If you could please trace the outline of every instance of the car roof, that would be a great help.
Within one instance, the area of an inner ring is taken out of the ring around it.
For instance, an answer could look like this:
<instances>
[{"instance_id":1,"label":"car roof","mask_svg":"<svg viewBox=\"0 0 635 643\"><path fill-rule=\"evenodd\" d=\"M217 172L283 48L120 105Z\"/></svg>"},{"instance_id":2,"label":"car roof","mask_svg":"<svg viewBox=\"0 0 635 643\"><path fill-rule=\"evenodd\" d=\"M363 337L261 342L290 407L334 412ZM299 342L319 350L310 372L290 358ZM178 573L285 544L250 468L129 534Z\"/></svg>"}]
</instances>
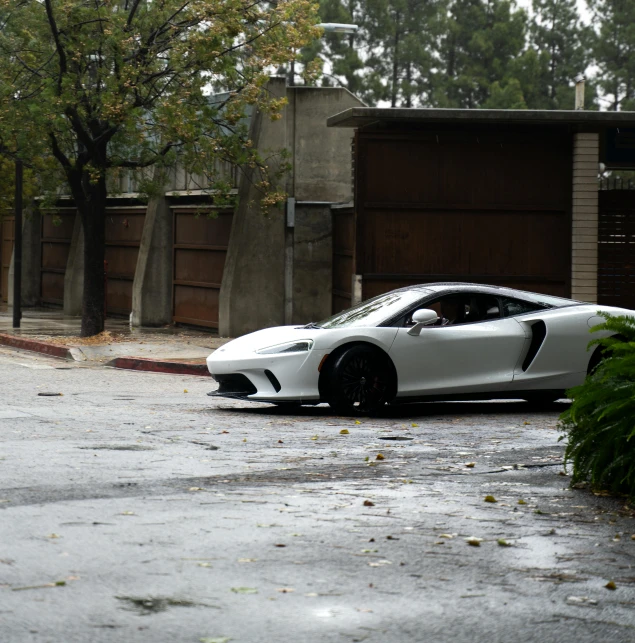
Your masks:
<instances>
[{"instance_id":1,"label":"car roof","mask_svg":"<svg viewBox=\"0 0 635 643\"><path fill-rule=\"evenodd\" d=\"M432 293L453 292L461 292L465 291L496 295L500 295L514 298L534 300L537 297L541 297L541 293L537 293L510 288L502 286L464 282L435 282L433 283L419 284L403 288L398 290L414 290L427 291ZM568 304L580 303L570 299L551 295L543 295L547 297L561 300L563 306Z\"/></svg>"}]
</instances>

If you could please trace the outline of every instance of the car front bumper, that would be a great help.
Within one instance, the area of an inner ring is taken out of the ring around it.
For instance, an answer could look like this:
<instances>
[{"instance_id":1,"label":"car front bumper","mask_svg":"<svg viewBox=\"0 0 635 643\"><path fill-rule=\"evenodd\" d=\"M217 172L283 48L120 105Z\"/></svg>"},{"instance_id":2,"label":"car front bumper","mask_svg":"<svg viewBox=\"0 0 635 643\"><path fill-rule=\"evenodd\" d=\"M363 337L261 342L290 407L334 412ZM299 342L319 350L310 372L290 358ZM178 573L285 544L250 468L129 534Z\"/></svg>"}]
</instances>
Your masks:
<instances>
[{"instance_id":1,"label":"car front bumper","mask_svg":"<svg viewBox=\"0 0 635 643\"><path fill-rule=\"evenodd\" d=\"M321 401L318 387L319 373L318 368L327 351L313 350L305 352L274 355L262 355L255 353L233 357L230 353L217 350L206 359L209 372L219 383L219 389L210 393L211 396L267 402L300 402L315 403Z\"/></svg>"}]
</instances>

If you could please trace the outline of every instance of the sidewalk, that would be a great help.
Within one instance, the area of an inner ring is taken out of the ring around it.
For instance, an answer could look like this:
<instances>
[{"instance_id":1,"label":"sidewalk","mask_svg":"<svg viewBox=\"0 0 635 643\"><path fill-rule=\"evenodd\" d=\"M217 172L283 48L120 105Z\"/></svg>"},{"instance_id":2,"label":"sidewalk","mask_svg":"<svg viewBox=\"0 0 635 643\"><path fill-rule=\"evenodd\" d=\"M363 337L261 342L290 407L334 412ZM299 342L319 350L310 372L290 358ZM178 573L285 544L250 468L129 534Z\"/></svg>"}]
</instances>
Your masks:
<instances>
[{"instance_id":1,"label":"sidewalk","mask_svg":"<svg viewBox=\"0 0 635 643\"><path fill-rule=\"evenodd\" d=\"M118 318L107 318L104 333L90 338L80 338L81 318L64 316L61 310L46 308L24 309L20 329L12 328L12 310L3 303L0 307L0 345L37 352L51 356L79 361L93 362L117 368L181 374L207 375L206 358L212 351L227 342L229 338L219 338L214 332L168 326L161 328L131 328L127 320Z\"/></svg>"}]
</instances>

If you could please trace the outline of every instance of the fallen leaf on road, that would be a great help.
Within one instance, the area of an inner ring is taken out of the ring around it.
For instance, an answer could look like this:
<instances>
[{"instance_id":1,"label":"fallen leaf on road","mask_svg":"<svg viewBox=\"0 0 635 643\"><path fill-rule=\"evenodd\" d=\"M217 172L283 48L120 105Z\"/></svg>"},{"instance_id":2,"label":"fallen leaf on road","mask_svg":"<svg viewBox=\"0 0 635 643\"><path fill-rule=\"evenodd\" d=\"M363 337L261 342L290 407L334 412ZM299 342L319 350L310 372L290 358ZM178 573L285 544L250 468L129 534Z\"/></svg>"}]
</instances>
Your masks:
<instances>
[{"instance_id":1,"label":"fallen leaf on road","mask_svg":"<svg viewBox=\"0 0 635 643\"><path fill-rule=\"evenodd\" d=\"M517 504L521 505L525 505L527 504L525 500L521 499L519 499L517 503Z\"/></svg>"},{"instance_id":2,"label":"fallen leaf on road","mask_svg":"<svg viewBox=\"0 0 635 643\"><path fill-rule=\"evenodd\" d=\"M50 392L41 392L37 394L39 395L38 396L50 397L57 396L63 396L63 394L62 393Z\"/></svg>"},{"instance_id":3,"label":"fallen leaf on road","mask_svg":"<svg viewBox=\"0 0 635 643\"><path fill-rule=\"evenodd\" d=\"M616 590L617 588L617 587L614 581L609 581L604 587L610 590Z\"/></svg>"},{"instance_id":4,"label":"fallen leaf on road","mask_svg":"<svg viewBox=\"0 0 635 643\"><path fill-rule=\"evenodd\" d=\"M198 566L205 568L211 568L212 566L212 564L207 562L200 562L199 561Z\"/></svg>"},{"instance_id":5,"label":"fallen leaf on road","mask_svg":"<svg viewBox=\"0 0 635 643\"><path fill-rule=\"evenodd\" d=\"M204 491L206 489L199 487L190 487L188 490L192 492L200 491Z\"/></svg>"},{"instance_id":6,"label":"fallen leaf on road","mask_svg":"<svg viewBox=\"0 0 635 643\"><path fill-rule=\"evenodd\" d=\"M527 421L525 421L524 420L523 425L530 425L531 423Z\"/></svg>"},{"instance_id":7,"label":"fallen leaf on road","mask_svg":"<svg viewBox=\"0 0 635 643\"><path fill-rule=\"evenodd\" d=\"M255 588L245 587L232 587L231 591L238 594L257 594L258 592L259 591Z\"/></svg>"},{"instance_id":8,"label":"fallen leaf on road","mask_svg":"<svg viewBox=\"0 0 635 643\"><path fill-rule=\"evenodd\" d=\"M379 453L378 453L376 457L376 460L384 460L385 458L383 454Z\"/></svg>"},{"instance_id":9,"label":"fallen leaf on road","mask_svg":"<svg viewBox=\"0 0 635 643\"><path fill-rule=\"evenodd\" d=\"M59 539L61 536L55 533L50 533L52 534L47 535L47 538L54 539Z\"/></svg>"},{"instance_id":10,"label":"fallen leaf on road","mask_svg":"<svg viewBox=\"0 0 635 643\"><path fill-rule=\"evenodd\" d=\"M183 393L184 391L184 393L188 393L188 389L184 389Z\"/></svg>"},{"instance_id":11,"label":"fallen leaf on road","mask_svg":"<svg viewBox=\"0 0 635 643\"><path fill-rule=\"evenodd\" d=\"M487 495L486 497L485 495L484 501L490 503L495 503L497 502L496 498L492 495Z\"/></svg>"},{"instance_id":12,"label":"fallen leaf on road","mask_svg":"<svg viewBox=\"0 0 635 643\"><path fill-rule=\"evenodd\" d=\"M135 512L131 511L124 511L119 515L135 515Z\"/></svg>"},{"instance_id":13,"label":"fallen leaf on road","mask_svg":"<svg viewBox=\"0 0 635 643\"><path fill-rule=\"evenodd\" d=\"M62 586L66 586L66 581L61 580L55 582L43 584L39 585L27 586L12 588L12 591L18 591L34 589L46 588L50 588Z\"/></svg>"},{"instance_id":14,"label":"fallen leaf on road","mask_svg":"<svg viewBox=\"0 0 635 643\"><path fill-rule=\"evenodd\" d=\"M232 640L228 637L215 637L211 638L201 638L199 639L200 643L230 643L228 642Z\"/></svg>"},{"instance_id":15,"label":"fallen leaf on road","mask_svg":"<svg viewBox=\"0 0 635 643\"><path fill-rule=\"evenodd\" d=\"M372 506L376 506L374 505L376 504L369 500L365 500L363 503L363 506L371 507Z\"/></svg>"},{"instance_id":16,"label":"fallen leaf on road","mask_svg":"<svg viewBox=\"0 0 635 643\"><path fill-rule=\"evenodd\" d=\"M257 559L255 558L241 558L237 559L237 562L242 563L250 563L257 562Z\"/></svg>"},{"instance_id":17,"label":"fallen leaf on road","mask_svg":"<svg viewBox=\"0 0 635 643\"><path fill-rule=\"evenodd\" d=\"M502 538L501 538L497 540L498 545L504 547L511 547L512 545L511 543Z\"/></svg>"},{"instance_id":18,"label":"fallen leaf on road","mask_svg":"<svg viewBox=\"0 0 635 643\"><path fill-rule=\"evenodd\" d=\"M340 432L341 435L346 435L350 434L349 430L347 429L342 429Z\"/></svg>"},{"instance_id":19,"label":"fallen leaf on road","mask_svg":"<svg viewBox=\"0 0 635 643\"><path fill-rule=\"evenodd\" d=\"M295 591L295 589L293 588L287 587L283 587L281 588L277 588L276 591L280 593L291 593Z\"/></svg>"},{"instance_id":20,"label":"fallen leaf on road","mask_svg":"<svg viewBox=\"0 0 635 643\"><path fill-rule=\"evenodd\" d=\"M357 425L361 425L361 422L358 420L356 420L355 423Z\"/></svg>"},{"instance_id":21,"label":"fallen leaf on road","mask_svg":"<svg viewBox=\"0 0 635 643\"><path fill-rule=\"evenodd\" d=\"M439 538L449 539L453 539L457 534L454 534L444 533L439 535Z\"/></svg>"},{"instance_id":22,"label":"fallen leaf on road","mask_svg":"<svg viewBox=\"0 0 635 643\"><path fill-rule=\"evenodd\" d=\"M276 547L283 548L281 547L286 547L286 544L279 543L274 545Z\"/></svg>"},{"instance_id":23,"label":"fallen leaf on road","mask_svg":"<svg viewBox=\"0 0 635 643\"><path fill-rule=\"evenodd\" d=\"M483 540L482 538L474 537L470 537L465 539L467 544L473 546L480 546L480 545Z\"/></svg>"},{"instance_id":24,"label":"fallen leaf on road","mask_svg":"<svg viewBox=\"0 0 635 643\"><path fill-rule=\"evenodd\" d=\"M474 468L476 463L474 462L470 462L465 464L465 466L469 468Z\"/></svg>"}]
</instances>

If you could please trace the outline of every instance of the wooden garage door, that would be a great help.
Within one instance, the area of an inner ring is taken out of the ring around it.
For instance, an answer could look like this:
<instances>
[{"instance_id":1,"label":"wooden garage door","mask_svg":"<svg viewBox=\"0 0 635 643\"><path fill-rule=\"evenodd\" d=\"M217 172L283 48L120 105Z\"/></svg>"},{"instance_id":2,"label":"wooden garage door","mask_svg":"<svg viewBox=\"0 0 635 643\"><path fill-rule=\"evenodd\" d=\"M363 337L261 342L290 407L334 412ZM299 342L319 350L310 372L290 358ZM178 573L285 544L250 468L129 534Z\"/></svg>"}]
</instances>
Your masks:
<instances>
[{"instance_id":1,"label":"wooden garage door","mask_svg":"<svg viewBox=\"0 0 635 643\"><path fill-rule=\"evenodd\" d=\"M62 208L55 211L47 211L42 213L41 248L41 285L40 296L41 302L46 304L63 305L64 295L64 279L76 216L76 208Z\"/></svg>"},{"instance_id":2,"label":"wooden garage door","mask_svg":"<svg viewBox=\"0 0 635 643\"><path fill-rule=\"evenodd\" d=\"M146 206L107 208L105 235L106 243L105 253L107 277L107 294L106 301L108 314L128 315L132 308L132 289L141 239L145 218Z\"/></svg>"},{"instance_id":3,"label":"wooden garage door","mask_svg":"<svg viewBox=\"0 0 635 643\"><path fill-rule=\"evenodd\" d=\"M12 256L14 244L15 225L13 216L3 215L0 221L0 290L2 301L7 303L8 297L8 281L10 264Z\"/></svg>"},{"instance_id":4,"label":"wooden garage door","mask_svg":"<svg viewBox=\"0 0 635 643\"><path fill-rule=\"evenodd\" d=\"M404 285L440 281L465 281L494 284L564 296L570 294L571 184L571 136L557 131L500 133L467 131L439 132L376 132L359 132L356 150L356 211L355 272L363 277L363 298L369 297Z\"/></svg>"},{"instance_id":5,"label":"wooden garage door","mask_svg":"<svg viewBox=\"0 0 635 643\"><path fill-rule=\"evenodd\" d=\"M173 295L173 320L178 323L182 323L213 328L218 328L219 304L219 296L232 221L232 210L215 211L208 206L200 207L173 207L174 218Z\"/></svg>"},{"instance_id":6,"label":"wooden garage door","mask_svg":"<svg viewBox=\"0 0 635 643\"><path fill-rule=\"evenodd\" d=\"M635 190L600 190L599 195L598 263L598 303L632 309L635 308Z\"/></svg>"}]
</instances>

